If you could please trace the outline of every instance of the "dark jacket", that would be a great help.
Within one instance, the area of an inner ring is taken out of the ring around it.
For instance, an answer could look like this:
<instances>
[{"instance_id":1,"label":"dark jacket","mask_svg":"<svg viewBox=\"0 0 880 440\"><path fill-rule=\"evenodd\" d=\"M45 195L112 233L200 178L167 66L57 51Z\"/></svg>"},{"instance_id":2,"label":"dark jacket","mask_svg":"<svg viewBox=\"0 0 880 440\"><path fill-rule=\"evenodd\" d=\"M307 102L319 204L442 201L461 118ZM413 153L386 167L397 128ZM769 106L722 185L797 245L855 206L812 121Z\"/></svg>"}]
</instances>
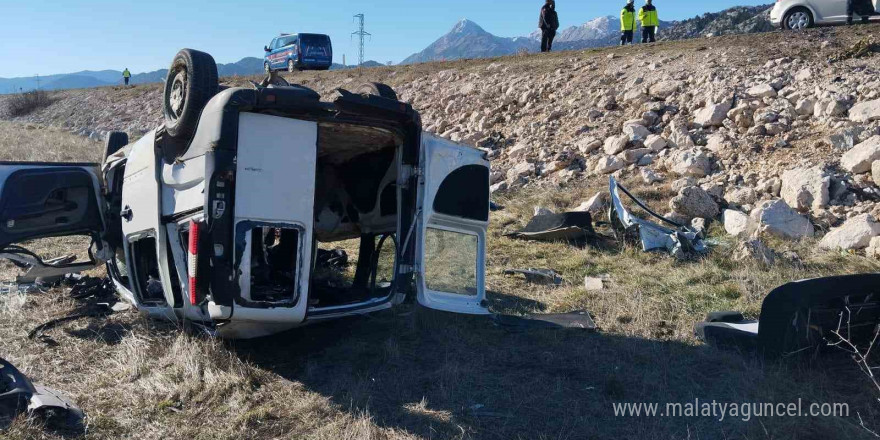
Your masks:
<instances>
[{"instance_id":1,"label":"dark jacket","mask_svg":"<svg viewBox=\"0 0 880 440\"><path fill-rule=\"evenodd\" d=\"M544 5L541 9L539 20L539 28L543 30L551 30L555 31L559 28L559 24L558 15L554 8L549 5Z\"/></svg>"}]
</instances>

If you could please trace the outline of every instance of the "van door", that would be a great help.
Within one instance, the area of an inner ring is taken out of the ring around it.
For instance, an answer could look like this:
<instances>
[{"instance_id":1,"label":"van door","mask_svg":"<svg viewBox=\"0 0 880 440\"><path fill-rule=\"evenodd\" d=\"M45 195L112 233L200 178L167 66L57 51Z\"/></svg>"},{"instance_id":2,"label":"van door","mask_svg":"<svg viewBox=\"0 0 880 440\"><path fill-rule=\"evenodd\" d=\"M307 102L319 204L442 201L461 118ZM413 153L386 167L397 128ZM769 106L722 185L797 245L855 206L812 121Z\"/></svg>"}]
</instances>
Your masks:
<instances>
[{"instance_id":1,"label":"van door","mask_svg":"<svg viewBox=\"0 0 880 440\"><path fill-rule=\"evenodd\" d=\"M100 197L100 182L97 175L97 164L85 163L52 163L0 162L0 252L5 257L21 261L21 257L33 257L19 248L10 248L10 245L34 239L75 235L91 235L98 251L105 248L99 236L104 233L103 201ZM61 266L46 266L43 276L59 275L94 266L93 262ZM32 267L42 263L37 259L33 259Z\"/></svg>"},{"instance_id":2,"label":"van door","mask_svg":"<svg viewBox=\"0 0 880 440\"><path fill-rule=\"evenodd\" d=\"M417 223L416 282L419 303L432 309L469 314L488 314L485 299L485 261L489 206L489 163L482 151L423 133L422 146L422 173L419 190L420 215Z\"/></svg>"},{"instance_id":3,"label":"van door","mask_svg":"<svg viewBox=\"0 0 880 440\"><path fill-rule=\"evenodd\" d=\"M154 308L156 312L183 307L183 297L178 286L172 284L173 277L169 269L169 249L166 227L161 221L161 205L160 176L155 145L155 132L150 132L133 144L126 164L123 182L121 208L123 243L132 290L135 294L136 303L139 307Z\"/></svg>"}]
</instances>

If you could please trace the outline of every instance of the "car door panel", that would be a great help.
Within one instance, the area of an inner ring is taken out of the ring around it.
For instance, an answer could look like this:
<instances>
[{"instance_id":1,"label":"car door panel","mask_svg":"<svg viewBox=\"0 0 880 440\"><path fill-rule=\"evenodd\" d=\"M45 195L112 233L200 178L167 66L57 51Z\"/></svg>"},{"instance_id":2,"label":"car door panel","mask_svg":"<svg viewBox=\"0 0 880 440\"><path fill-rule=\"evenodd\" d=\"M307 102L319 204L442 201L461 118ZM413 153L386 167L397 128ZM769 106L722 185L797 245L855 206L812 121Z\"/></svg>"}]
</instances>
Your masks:
<instances>
[{"instance_id":1,"label":"car door panel","mask_svg":"<svg viewBox=\"0 0 880 440\"><path fill-rule=\"evenodd\" d=\"M161 194L160 187L161 175L159 164L160 158L156 155L155 142L155 132L150 132L133 145L127 161L123 182L122 197L122 229L126 258L132 268L133 286L140 302L159 308L183 306L180 299L175 297L171 282L172 278L168 262L168 242L166 238L167 231L161 220Z\"/></svg>"},{"instance_id":2,"label":"car door panel","mask_svg":"<svg viewBox=\"0 0 880 440\"><path fill-rule=\"evenodd\" d=\"M823 23L845 21L847 16L847 0L814 0L810 3L818 16L813 19L818 23Z\"/></svg>"},{"instance_id":3,"label":"car door panel","mask_svg":"<svg viewBox=\"0 0 880 440\"><path fill-rule=\"evenodd\" d=\"M469 314L488 314L485 304L485 256L489 198L489 164L481 151L461 146L429 134L423 134L422 147L423 174L419 194L420 218L417 228L417 280L418 300L421 305L438 310Z\"/></svg>"},{"instance_id":4,"label":"car door panel","mask_svg":"<svg viewBox=\"0 0 880 440\"><path fill-rule=\"evenodd\" d=\"M0 179L2 186L0 193L0 247L32 239L68 235L99 233L103 231L102 205L99 199L100 191L95 164L34 164L5 162L0 165Z\"/></svg>"},{"instance_id":5,"label":"car door panel","mask_svg":"<svg viewBox=\"0 0 880 440\"><path fill-rule=\"evenodd\" d=\"M48 163L0 162L0 243L0 247L32 239L81 234L100 234L104 231L103 214L103 205L100 199L101 193L96 164L82 163Z\"/></svg>"}]
</instances>

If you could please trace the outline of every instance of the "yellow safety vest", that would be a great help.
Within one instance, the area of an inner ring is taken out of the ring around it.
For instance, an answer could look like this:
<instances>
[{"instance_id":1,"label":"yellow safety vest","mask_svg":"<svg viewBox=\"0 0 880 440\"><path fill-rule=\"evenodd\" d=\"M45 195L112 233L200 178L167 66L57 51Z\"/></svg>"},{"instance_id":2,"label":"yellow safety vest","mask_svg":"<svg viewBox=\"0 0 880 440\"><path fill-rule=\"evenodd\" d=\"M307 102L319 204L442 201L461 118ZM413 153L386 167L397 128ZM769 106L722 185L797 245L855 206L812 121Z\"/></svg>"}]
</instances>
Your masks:
<instances>
[{"instance_id":1,"label":"yellow safety vest","mask_svg":"<svg viewBox=\"0 0 880 440\"><path fill-rule=\"evenodd\" d=\"M126 69L123 73L123 77L127 78L130 77L130 72Z\"/></svg>"},{"instance_id":2,"label":"yellow safety vest","mask_svg":"<svg viewBox=\"0 0 880 440\"><path fill-rule=\"evenodd\" d=\"M659 26L659 22L658 15L656 9L648 11L646 11L643 6L639 11L638 17L642 27L653 26Z\"/></svg>"},{"instance_id":3,"label":"yellow safety vest","mask_svg":"<svg viewBox=\"0 0 880 440\"><path fill-rule=\"evenodd\" d=\"M635 28L635 12L631 11L624 7L621 12L620 18L621 22L621 31L633 31Z\"/></svg>"}]
</instances>

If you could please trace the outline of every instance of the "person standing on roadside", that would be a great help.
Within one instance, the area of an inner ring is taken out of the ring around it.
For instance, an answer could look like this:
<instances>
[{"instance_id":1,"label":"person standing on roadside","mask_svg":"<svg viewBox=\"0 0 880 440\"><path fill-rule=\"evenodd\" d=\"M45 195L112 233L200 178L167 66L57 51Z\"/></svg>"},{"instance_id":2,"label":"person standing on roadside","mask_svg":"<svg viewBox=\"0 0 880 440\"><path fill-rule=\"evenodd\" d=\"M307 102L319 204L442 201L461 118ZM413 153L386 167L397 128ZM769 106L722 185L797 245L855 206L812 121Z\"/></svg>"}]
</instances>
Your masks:
<instances>
[{"instance_id":1,"label":"person standing on roadside","mask_svg":"<svg viewBox=\"0 0 880 440\"><path fill-rule=\"evenodd\" d=\"M127 87L129 84L130 79L131 75L129 71L126 67L122 73L124 83Z\"/></svg>"},{"instance_id":2,"label":"person standing on roadside","mask_svg":"<svg viewBox=\"0 0 880 440\"><path fill-rule=\"evenodd\" d=\"M555 9L555 0L546 0L545 4L541 9L539 20L539 27L542 31L541 52L551 52L553 40L555 38L556 32L559 27L559 22L557 13Z\"/></svg>"},{"instance_id":3,"label":"person standing on roadside","mask_svg":"<svg viewBox=\"0 0 880 440\"><path fill-rule=\"evenodd\" d=\"M654 42L656 41L655 36L656 30L659 25L659 20L656 8L652 5L652 0L646 0L646 4L639 10L638 17L641 24L642 32L642 43Z\"/></svg>"},{"instance_id":4,"label":"person standing on roadside","mask_svg":"<svg viewBox=\"0 0 880 440\"><path fill-rule=\"evenodd\" d=\"M870 16L876 13L874 6L870 0L847 0L847 25L853 25L853 14L860 15L862 24L869 24Z\"/></svg>"},{"instance_id":5,"label":"person standing on roadside","mask_svg":"<svg viewBox=\"0 0 880 440\"><path fill-rule=\"evenodd\" d=\"M634 0L628 0L627 4L624 7L621 12L620 18L621 24L621 41L620 45L623 46L627 44L632 44L633 42L634 31L636 27L636 18L634 6Z\"/></svg>"}]
</instances>

